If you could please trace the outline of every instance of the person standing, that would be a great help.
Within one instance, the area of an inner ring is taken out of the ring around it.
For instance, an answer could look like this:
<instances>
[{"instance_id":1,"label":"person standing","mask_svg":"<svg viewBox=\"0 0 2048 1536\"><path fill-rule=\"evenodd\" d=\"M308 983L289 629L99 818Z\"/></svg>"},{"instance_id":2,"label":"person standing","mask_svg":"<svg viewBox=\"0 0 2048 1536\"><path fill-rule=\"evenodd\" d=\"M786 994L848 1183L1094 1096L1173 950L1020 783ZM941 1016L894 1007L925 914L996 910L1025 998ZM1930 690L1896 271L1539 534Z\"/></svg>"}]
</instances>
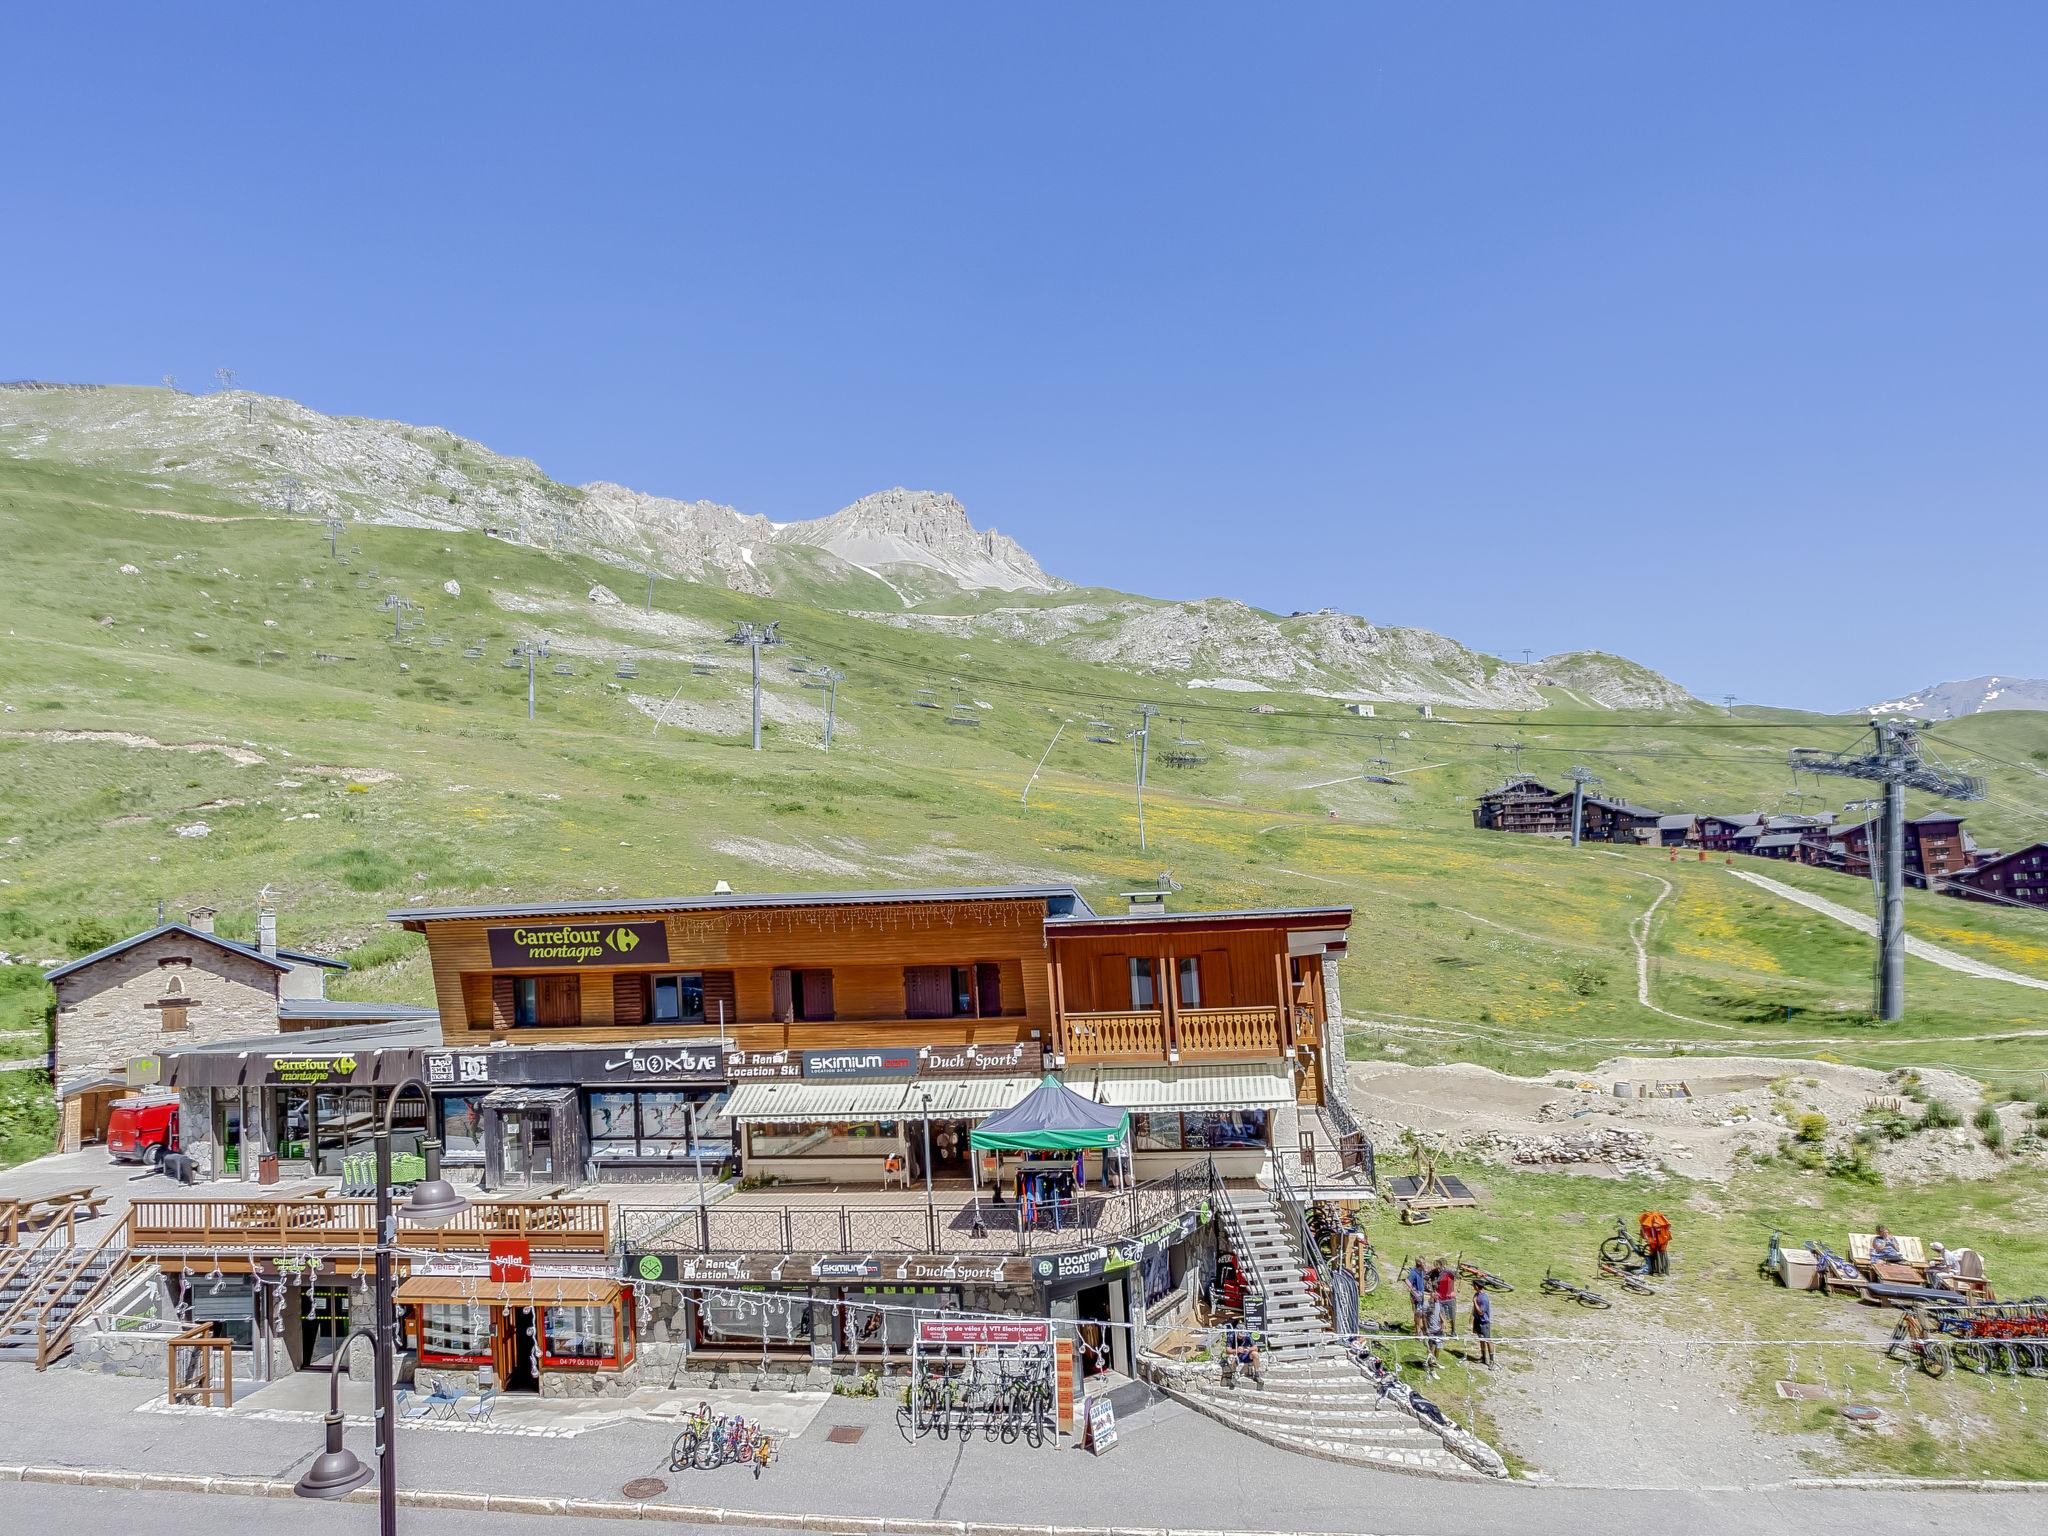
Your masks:
<instances>
[{"instance_id":1,"label":"person standing","mask_svg":"<svg viewBox=\"0 0 2048 1536\"><path fill-rule=\"evenodd\" d=\"M1427 1310L1424 1336L1426 1340L1425 1373L1428 1378L1434 1380L1440 1375L1440 1350L1445 1331L1445 1309L1441 1303L1432 1303Z\"/></svg>"},{"instance_id":2,"label":"person standing","mask_svg":"<svg viewBox=\"0 0 2048 1536\"><path fill-rule=\"evenodd\" d=\"M1411 1304L1413 1334L1418 1337L1424 1335L1430 1282L1424 1270L1422 1259L1418 1256L1412 1262L1404 1277Z\"/></svg>"},{"instance_id":3,"label":"person standing","mask_svg":"<svg viewBox=\"0 0 2048 1536\"><path fill-rule=\"evenodd\" d=\"M1493 1306L1489 1289L1484 1286L1476 1286L1471 1311L1473 1333L1478 1342L1479 1348L1478 1361L1484 1366L1491 1368L1495 1364L1492 1338Z\"/></svg>"},{"instance_id":4,"label":"person standing","mask_svg":"<svg viewBox=\"0 0 2048 1536\"><path fill-rule=\"evenodd\" d=\"M1435 1298L1442 1313L1443 1331L1445 1335L1456 1335L1456 1271L1450 1260L1442 1260L1436 1273L1436 1287Z\"/></svg>"}]
</instances>

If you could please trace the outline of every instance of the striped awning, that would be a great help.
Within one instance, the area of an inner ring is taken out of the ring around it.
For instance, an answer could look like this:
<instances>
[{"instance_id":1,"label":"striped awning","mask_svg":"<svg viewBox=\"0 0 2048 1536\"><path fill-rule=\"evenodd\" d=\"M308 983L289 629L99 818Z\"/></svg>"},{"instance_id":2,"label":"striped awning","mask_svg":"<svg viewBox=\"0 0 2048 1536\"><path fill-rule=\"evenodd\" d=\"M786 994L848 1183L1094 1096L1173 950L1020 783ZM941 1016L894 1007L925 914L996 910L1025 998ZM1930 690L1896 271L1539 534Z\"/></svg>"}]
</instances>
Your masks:
<instances>
[{"instance_id":1,"label":"striped awning","mask_svg":"<svg viewBox=\"0 0 2048 1536\"><path fill-rule=\"evenodd\" d=\"M723 1113L734 1121L798 1122L850 1120L923 1120L927 1114L925 1095L930 1094L930 1118L975 1118L1005 1110L1023 1099L1036 1085L1036 1078L986 1075L956 1078L896 1079L854 1079L832 1082L776 1081L735 1084Z\"/></svg>"},{"instance_id":2,"label":"striped awning","mask_svg":"<svg viewBox=\"0 0 2048 1536\"><path fill-rule=\"evenodd\" d=\"M1098 1067L1069 1068L1063 1077L1068 1086L1100 1103L1137 1111L1272 1108L1296 1101L1296 1092L1291 1073L1279 1064L1254 1066L1227 1064L1152 1068Z\"/></svg>"}]
</instances>

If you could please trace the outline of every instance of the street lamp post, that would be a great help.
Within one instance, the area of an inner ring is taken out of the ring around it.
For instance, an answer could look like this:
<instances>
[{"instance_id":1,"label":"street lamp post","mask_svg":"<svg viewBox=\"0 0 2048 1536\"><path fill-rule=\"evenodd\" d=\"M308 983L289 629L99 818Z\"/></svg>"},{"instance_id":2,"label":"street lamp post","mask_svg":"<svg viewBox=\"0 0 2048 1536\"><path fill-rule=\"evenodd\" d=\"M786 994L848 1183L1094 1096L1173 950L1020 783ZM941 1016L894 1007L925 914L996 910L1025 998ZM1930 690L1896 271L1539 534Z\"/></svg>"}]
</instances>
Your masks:
<instances>
[{"instance_id":1,"label":"street lamp post","mask_svg":"<svg viewBox=\"0 0 2048 1536\"><path fill-rule=\"evenodd\" d=\"M424 1080L410 1076L392 1089L375 1137L377 1237L375 1252L373 1329L352 1331L332 1369L338 1373L358 1333L369 1332L375 1344L374 1388L380 1536L396 1536L397 1490L394 1453L396 1325L393 1273L398 1217L391 1198L391 1142L396 1104L409 1089L417 1088L427 1106L431 1131L432 1099ZM340 1498L368 1480L370 1474L342 1444L338 1374L332 1377L325 1450L293 1490L300 1497L328 1500ZM457 1214L469 1205L440 1175L440 1142L430 1134L424 1144L425 1178L415 1186L403 1212L410 1220L431 1226Z\"/></svg>"},{"instance_id":2,"label":"street lamp post","mask_svg":"<svg viewBox=\"0 0 2048 1536\"><path fill-rule=\"evenodd\" d=\"M923 1120L924 1180L928 1211L928 1227L935 1223L935 1207L933 1194L930 1113L932 1098L929 1090L920 1090L924 1113Z\"/></svg>"}]
</instances>

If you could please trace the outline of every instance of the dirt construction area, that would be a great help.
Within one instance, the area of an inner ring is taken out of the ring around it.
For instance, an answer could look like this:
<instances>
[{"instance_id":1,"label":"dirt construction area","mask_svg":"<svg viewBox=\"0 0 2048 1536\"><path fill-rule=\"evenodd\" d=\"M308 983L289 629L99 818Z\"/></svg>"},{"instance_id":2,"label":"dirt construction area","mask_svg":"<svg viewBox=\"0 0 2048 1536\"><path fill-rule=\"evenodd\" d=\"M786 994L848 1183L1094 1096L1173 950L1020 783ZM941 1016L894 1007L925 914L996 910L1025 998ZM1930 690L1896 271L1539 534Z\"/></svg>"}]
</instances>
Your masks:
<instances>
[{"instance_id":1,"label":"dirt construction area","mask_svg":"<svg viewBox=\"0 0 2048 1536\"><path fill-rule=\"evenodd\" d=\"M1827 1146L1846 1146L1870 1113L1916 1108L1906 1097L1908 1088L1957 1108L1965 1121L1981 1100L1980 1084L1957 1073L1926 1069L1913 1082L1906 1075L1813 1060L1687 1056L1613 1058L1587 1071L1558 1071L1539 1078L1514 1077L1464 1062L1422 1067L1390 1062L1354 1062L1348 1076L1352 1105L1378 1145L1397 1146L1404 1131L1440 1149L1531 1168L1618 1175L1664 1168L1709 1180L1726 1180L1742 1154L1767 1155L1809 1114L1825 1115ZM1923 1133L1884 1147L1876 1163L1887 1179L1985 1175L1999 1166L1979 1138L1961 1128ZM2016 1136L2026 1128L2017 1105L2007 1130Z\"/></svg>"}]
</instances>

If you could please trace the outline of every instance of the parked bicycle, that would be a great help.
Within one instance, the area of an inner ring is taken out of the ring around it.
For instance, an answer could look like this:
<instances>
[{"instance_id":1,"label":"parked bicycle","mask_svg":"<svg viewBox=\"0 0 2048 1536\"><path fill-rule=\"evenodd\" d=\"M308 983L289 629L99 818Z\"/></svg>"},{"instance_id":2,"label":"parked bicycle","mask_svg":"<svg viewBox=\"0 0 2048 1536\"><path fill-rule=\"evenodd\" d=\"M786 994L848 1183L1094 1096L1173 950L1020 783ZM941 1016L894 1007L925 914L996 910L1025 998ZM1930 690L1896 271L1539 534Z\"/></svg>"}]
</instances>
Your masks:
<instances>
[{"instance_id":1,"label":"parked bicycle","mask_svg":"<svg viewBox=\"0 0 2048 1536\"><path fill-rule=\"evenodd\" d=\"M1627 1269L1646 1272L1650 1265L1650 1251L1643 1243L1629 1233L1625 1223L1617 1216L1614 1234L1600 1243L1599 1258L1603 1265L1613 1265L1616 1270Z\"/></svg>"},{"instance_id":2,"label":"parked bicycle","mask_svg":"<svg viewBox=\"0 0 2048 1536\"><path fill-rule=\"evenodd\" d=\"M1494 1274L1469 1263L1460 1258L1456 1262L1456 1271L1460 1278L1467 1280L1477 1289L1485 1289L1510 1294L1514 1289L1513 1285Z\"/></svg>"},{"instance_id":3,"label":"parked bicycle","mask_svg":"<svg viewBox=\"0 0 2048 1536\"><path fill-rule=\"evenodd\" d=\"M1643 1279L1637 1271L1628 1269L1602 1259L1597 1267L1601 1272L1617 1280L1622 1286L1633 1294L1644 1295L1656 1295L1656 1288Z\"/></svg>"},{"instance_id":4,"label":"parked bicycle","mask_svg":"<svg viewBox=\"0 0 2048 1536\"><path fill-rule=\"evenodd\" d=\"M733 1462L751 1466L756 1477L778 1454L777 1442L759 1424L740 1415L714 1415L708 1403L701 1403L687 1418L671 1449L670 1470L708 1469Z\"/></svg>"},{"instance_id":5,"label":"parked bicycle","mask_svg":"<svg viewBox=\"0 0 2048 1536\"><path fill-rule=\"evenodd\" d=\"M1894 1328L1887 1351L1889 1358L1910 1358L1928 1377L1939 1378L1948 1371L1951 1361L1950 1349L1938 1333L1931 1333L1924 1315L1916 1310L1904 1314Z\"/></svg>"},{"instance_id":6,"label":"parked bicycle","mask_svg":"<svg viewBox=\"0 0 2048 1536\"><path fill-rule=\"evenodd\" d=\"M1556 1276L1547 1270L1541 1288L1547 1294L1562 1295L1584 1306L1596 1309L1609 1309L1612 1303L1604 1296Z\"/></svg>"}]
</instances>

